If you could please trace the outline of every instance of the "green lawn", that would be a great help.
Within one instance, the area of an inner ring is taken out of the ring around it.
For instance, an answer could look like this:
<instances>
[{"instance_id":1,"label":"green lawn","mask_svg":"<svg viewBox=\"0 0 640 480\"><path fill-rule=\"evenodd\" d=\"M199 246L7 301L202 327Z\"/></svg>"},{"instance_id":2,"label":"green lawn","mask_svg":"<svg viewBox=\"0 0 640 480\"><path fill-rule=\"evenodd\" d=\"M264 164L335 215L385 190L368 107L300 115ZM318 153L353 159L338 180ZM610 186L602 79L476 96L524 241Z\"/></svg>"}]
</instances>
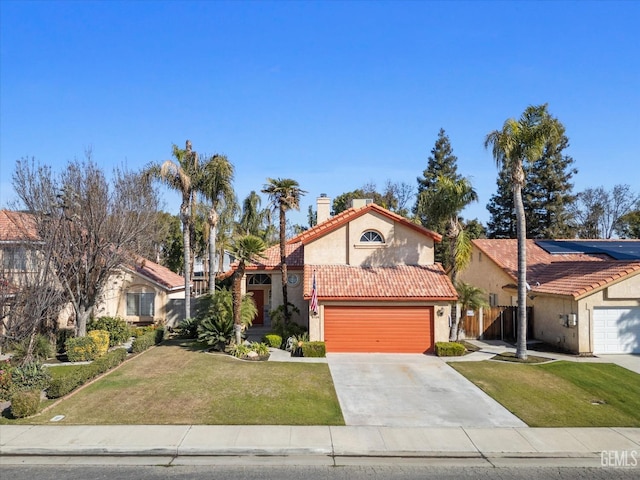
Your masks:
<instances>
[{"instance_id":1,"label":"green lawn","mask_svg":"<svg viewBox=\"0 0 640 480\"><path fill-rule=\"evenodd\" d=\"M542 365L534 365L485 361L481 362L451 362L451 366L477 385L531 427L586 427L617 426L640 427L640 375L613 364L564 362L555 362Z\"/></svg>"},{"instance_id":2,"label":"green lawn","mask_svg":"<svg viewBox=\"0 0 640 480\"><path fill-rule=\"evenodd\" d=\"M187 343L172 341L157 347L136 358L39 416L24 420L19 423L46 423L56 415L66 415L61 424L206 424L345 425L327 364L321 363L293 363L241 361L226 355L204 353Z\"/></svg>"}]
</instances>

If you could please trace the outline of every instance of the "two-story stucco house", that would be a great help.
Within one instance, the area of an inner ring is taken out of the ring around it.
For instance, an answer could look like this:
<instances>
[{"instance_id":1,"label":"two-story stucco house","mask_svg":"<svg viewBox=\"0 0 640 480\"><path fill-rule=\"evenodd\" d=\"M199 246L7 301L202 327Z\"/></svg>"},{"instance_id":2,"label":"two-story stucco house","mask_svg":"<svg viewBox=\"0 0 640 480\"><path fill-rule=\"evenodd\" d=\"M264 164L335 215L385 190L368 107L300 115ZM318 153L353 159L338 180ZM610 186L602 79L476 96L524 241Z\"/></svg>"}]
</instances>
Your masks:
<instances>
[{"instance_id":1,"label":"two-story stucco house","mask_svg":"<svg viewBox=\"0 0 640 480\"><path fill-rule=\"evenodd\" d=\"M327 352L432 352L435 341L448 341L450 302L457 298L456 291L440 264L434 263L434 243L441 241L441 236L373 203L355 200L352 208L330 218L330 199L321 195L317 205L318 224L287 242L288 298L302 313L296 321L309 328L310 340L325 340ZM282 304L279 248L277 244L265 252L266 259L247 265L245 291L252 292L260 313L253 325L267 321L266 312ZM314 284L317 306L316 312L310 307Z\"/></svg>"}]
</instances>

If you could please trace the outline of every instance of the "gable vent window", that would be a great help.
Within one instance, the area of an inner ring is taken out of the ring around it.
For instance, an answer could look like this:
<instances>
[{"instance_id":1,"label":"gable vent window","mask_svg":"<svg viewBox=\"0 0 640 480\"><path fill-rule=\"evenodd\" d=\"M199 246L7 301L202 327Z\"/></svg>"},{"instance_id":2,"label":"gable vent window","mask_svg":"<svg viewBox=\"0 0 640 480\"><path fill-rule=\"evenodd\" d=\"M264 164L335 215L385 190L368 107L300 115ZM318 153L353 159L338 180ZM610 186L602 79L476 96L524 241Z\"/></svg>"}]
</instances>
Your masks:
<instances>
[{"instance_id":1,"label":"gable vent window","mask_svg":"<svg viewBox=\"0 0 640 480\"><path fill-rule=\"evenodd\" d=\"M372 230L367 230L369 231L366 231L361 235L360 242L365 243L384 243L384 240L381 235L377 232Z\"/></svg>"}]
</instances>

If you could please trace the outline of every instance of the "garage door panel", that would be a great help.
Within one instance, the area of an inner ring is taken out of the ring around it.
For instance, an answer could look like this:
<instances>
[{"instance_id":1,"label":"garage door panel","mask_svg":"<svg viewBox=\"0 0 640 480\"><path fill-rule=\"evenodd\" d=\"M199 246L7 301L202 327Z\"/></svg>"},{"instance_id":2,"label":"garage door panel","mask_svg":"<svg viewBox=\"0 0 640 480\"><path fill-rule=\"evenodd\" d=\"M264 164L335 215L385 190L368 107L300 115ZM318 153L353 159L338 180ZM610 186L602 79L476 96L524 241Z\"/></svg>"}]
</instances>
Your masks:
<instances>
[{"instance_id":1,"label":"garage door panel","mask_svg":"<svg viewBox=\"0 0 640 480\"><path fill-rule=\"evenodd\" d=\"M328 352L367 352L390 353L421 353L433 349L433 307L358 307L324 306L325 340Z\"/></svg>"},{"instance_id":2,"label":"garage door panel","mask_svg":"<svg viewBox=\"0 0 640 480\"><path fill-rule=\"evenodd\" d=\"M631 307L627 308L594 308L594 328L593 333L595 354L640 353L640 307Z\"/></svg>"}]
</instances>

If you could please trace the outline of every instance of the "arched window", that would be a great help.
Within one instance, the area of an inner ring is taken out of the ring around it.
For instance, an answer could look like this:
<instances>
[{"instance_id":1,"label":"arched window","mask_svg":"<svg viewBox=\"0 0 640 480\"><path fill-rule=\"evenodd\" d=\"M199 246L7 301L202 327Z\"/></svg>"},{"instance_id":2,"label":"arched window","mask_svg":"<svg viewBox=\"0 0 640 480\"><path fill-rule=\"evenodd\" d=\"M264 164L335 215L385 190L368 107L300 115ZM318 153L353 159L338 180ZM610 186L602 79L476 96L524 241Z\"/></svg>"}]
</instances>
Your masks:
<instances>
[{"instance_id":1,"label":"arched window","mask_svg":"<svg viewBox=\"0 0 640 480\"><path fill-rule=\"evenodd\" d=\"M271 279L270 275L264 274L255 274L248 277L248 284L251 285L267 285L271 284Z\"/></svg>"},{"instance_id":2,"label":"arched window","mask_svg":"<svg viewBox=\"0 0 640 480\"><path fill-rule=\"evenodd\" d=\"M384 240L381 234L375 231L371 230L367 230L361 235L360 242L365 243L384 243Z\"/></svg>"}]
</instances>

